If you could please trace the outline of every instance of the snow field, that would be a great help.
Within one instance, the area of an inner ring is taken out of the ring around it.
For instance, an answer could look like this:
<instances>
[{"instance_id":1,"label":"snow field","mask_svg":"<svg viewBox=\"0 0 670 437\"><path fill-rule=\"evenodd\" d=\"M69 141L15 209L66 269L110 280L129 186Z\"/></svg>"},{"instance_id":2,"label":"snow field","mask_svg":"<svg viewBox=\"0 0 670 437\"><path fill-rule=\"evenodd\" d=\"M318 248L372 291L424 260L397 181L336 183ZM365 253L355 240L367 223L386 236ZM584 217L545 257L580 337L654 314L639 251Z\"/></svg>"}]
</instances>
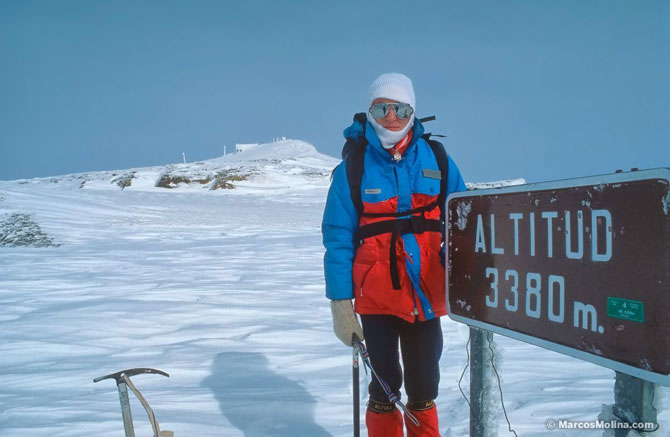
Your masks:
<instances>
[{"instance_id":1,"label":"snow field","mask_svg":"<svg viewBox=\"0 0 670 437\"><path fill-rule=\"evenodd\" d=\"M102 179L81 189L76 177L56 183L46 181L0 182L0 214L31 213L42 229L61 246L52 248L0 247L0 434L4 436L123 436L118 395L113 381L91 382L97 377L131 367L154 367L170 373L170 379L157 375L139 375L132 379L150 403L163 429L171 429L178 436L351 436L351 352L334 337L329 306L324 293L320 224L328 183L327 176L316 182L293 170L285 161L266 164L286 169L241 185L238 189L213 192L184 187L173 190L157 189L148 182L156 180L139 171L136 181L146 181L121 191ZM596 420L604 404L613 404L614 371L499 336L494 336L505 404L513 428L522 436L555 436L602 435L602 431L547 430L546 419ZM468 328L445 317L441 320L445 338L438 405L441 433L446 436L468 436L469 410L456 385L465 365ZM130 394L137 436L152 434L141 404ZM299 164L328 170L335 163L308 155ZM500 436L510 435L500 407L496 407ZM662 436L670 423L670 415L664 410L659 416ZM361 370L361 406L365 406L367 378ZM658 406L668 405L668 389L658 390ZM462 386L469 396L467 371Z\"/></svg>"}]
</instances>

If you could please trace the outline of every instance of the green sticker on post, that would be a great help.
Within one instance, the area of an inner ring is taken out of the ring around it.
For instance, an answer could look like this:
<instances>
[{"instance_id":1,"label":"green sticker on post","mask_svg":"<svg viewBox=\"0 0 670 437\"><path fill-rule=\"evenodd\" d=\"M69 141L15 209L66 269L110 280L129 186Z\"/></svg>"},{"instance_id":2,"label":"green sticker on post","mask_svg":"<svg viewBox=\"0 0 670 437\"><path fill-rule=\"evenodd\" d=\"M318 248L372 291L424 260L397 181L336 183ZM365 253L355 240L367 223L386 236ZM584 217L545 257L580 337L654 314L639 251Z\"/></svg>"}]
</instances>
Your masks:
<instances>
[{"instance_id":1,"label":"green sticker on post","mask_svg":"<svg viewBox=\"0 0 670 437\"><path fill-rule=\"evenodd\" d=\"M610 317L639 322L644 322L644 302L612 297L608 297L607 302L607 315Z\"/></svg>"}]
</instances>

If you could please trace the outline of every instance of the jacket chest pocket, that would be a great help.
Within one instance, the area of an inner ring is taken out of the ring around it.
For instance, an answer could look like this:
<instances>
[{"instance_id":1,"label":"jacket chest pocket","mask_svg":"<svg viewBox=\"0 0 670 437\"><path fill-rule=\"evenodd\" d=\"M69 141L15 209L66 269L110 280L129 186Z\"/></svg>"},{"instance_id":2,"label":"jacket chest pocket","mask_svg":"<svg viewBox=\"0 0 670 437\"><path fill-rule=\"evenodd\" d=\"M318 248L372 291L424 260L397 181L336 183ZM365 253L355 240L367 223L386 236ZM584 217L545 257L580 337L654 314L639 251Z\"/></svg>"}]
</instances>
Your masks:
<instances>
[{"instance_id":1,"label":"jacket chest pocket","mask_svg":"<svg viewBox=\"0 0 670 437\"><path fill-rule=\"evenodd\" d=\"M441 182L439 178L435 178L439 176L439 171L425 169L420 172L417 175L414 182L415 192L422 193L430 195L439 195Z\"/></svg>"}]
</instances>

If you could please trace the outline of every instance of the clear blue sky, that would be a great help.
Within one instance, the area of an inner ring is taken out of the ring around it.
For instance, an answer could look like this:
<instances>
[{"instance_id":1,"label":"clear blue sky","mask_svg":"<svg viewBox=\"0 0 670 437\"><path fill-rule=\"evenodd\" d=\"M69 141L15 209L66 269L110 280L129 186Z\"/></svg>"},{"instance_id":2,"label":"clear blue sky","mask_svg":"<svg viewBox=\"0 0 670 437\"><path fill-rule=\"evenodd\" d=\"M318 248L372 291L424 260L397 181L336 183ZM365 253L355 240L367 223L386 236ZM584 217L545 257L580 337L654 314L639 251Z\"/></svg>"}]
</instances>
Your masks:
<instances>
[{"instance_id":1,"label":"clear blue sky","mask_svg":"<svg viewBox=\"0 0 670 437\"><path fill-rule=\"evenodd\" d=\"M355 112L366 111L368 85L380 72L405 72L415 83L418 116L436 115L438 120L427 125L431 131L448 135L445 144L468 181L487 181L518 177L539 181L607 173L619 168L670 166L670 2L662 0L543 0L331 2L303 1L48 1L0 0L0 180L4 180L181 162L183 151L190 162L220 156L224 145L269 140L276 136L304 139L325 153L338 157L343 143L342 132Z\"/></svg>"}]
</instances>

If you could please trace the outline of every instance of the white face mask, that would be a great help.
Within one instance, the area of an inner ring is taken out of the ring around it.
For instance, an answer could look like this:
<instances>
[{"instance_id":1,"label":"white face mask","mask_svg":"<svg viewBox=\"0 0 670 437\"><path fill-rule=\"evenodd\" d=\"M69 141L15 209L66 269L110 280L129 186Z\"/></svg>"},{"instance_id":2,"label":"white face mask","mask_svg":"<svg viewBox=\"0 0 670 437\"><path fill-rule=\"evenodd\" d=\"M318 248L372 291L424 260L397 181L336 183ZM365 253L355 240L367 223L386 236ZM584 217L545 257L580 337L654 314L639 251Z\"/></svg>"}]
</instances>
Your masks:
<instances>
[{"instance_id":1,"label":"white face mask","mask_svg":"<svg viewBox=\"0 0 670 437\"><path fill-rule=\"evenodd\" d=\"M392 131L383 127L368 113L368 120L375 130L378 137L383 148L390 149L402 140L407 134L413 126L414 118L414 114L411 115L409 121L405 127L399 131Z\"/></svg>"}]
</instances>

